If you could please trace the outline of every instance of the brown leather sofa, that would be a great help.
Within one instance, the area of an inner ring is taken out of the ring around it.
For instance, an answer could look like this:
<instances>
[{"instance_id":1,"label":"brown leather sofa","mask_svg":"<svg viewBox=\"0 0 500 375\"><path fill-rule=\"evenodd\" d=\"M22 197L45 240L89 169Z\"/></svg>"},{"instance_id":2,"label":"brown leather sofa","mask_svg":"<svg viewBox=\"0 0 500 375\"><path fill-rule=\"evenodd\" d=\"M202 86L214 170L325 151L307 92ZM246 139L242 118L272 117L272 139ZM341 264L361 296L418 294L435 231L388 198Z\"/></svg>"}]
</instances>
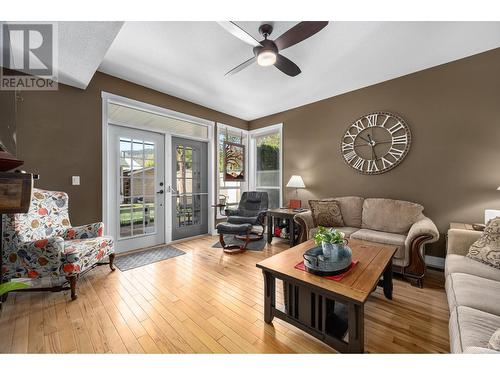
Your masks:
<instances>
[{"instance_id":1,"label":"brown leather sofa","mask_svg":"<svg viewBox=\"0 0 500 375\"><path fill-rule=\"evenodd\" d=\"M352 196L328 198L328 200L338 200L345 226L336 228L344 233L349 238L399 246L393 259L393 267L394 271L401 274L409 280L414 286L423 287L423 279L425 272L425 266L424 257L426 244L437 241L439 237L439 233L434 223L423 214L423 206L410 202L398 200L378 198L365 198ZM314 224L311 211L295 215L295 221L300 227L299 242L303 242L313 237L317 229Z\"/></svg>"}]
</instances>

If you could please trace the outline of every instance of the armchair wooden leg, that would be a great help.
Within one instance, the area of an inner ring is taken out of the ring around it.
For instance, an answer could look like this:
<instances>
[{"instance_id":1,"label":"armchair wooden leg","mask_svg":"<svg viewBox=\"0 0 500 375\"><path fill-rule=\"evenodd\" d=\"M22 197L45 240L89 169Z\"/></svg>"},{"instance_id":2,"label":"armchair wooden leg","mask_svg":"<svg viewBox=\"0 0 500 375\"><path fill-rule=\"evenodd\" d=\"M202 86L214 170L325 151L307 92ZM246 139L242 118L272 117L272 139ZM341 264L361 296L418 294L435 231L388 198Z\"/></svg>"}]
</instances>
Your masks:
<instances>
[{"instance_id":1,"label":"armchair wooden leg","mask_svg":"<svg viewBox=\"0 0 500 375\"><path fill-rule=\"evenodd\" d=\"M109 255L109 266L111 270L111 271L115 271L114 263L115 255L114 253Z\"/></svg>"},{"instance_id":2,"label":"armchair wooden leg","mask_svg":"<svg viewBox=\"0 0 500 375\"><path fill-rule=\"evenodd\" d=\"M77 298L76 288L77 284L77 276L71 276L67 277L67 279L70 284L71 292L71 298L72 300L76 300Z\"/></svg>"}]
</instances>

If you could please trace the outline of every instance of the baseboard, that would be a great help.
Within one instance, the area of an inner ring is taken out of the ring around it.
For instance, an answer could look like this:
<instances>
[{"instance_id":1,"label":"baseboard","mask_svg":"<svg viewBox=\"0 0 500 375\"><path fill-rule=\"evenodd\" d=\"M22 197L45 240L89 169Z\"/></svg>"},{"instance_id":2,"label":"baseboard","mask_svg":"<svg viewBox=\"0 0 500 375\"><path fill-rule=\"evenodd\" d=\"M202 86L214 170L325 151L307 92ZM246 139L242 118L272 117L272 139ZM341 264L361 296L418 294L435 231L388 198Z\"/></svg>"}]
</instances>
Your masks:
<instances>
[{"instance_id":1,"label":"baseboard","mask_svg":"<svg viewBox=\"0 0 500 375\"><path fill-rule=\"evenodd\" d=\"M430 256L426 255L425 258L425 264L431 267L440 269L444 269L445 265L445 259L441 257Z\"/></svg>"}]
</instances>

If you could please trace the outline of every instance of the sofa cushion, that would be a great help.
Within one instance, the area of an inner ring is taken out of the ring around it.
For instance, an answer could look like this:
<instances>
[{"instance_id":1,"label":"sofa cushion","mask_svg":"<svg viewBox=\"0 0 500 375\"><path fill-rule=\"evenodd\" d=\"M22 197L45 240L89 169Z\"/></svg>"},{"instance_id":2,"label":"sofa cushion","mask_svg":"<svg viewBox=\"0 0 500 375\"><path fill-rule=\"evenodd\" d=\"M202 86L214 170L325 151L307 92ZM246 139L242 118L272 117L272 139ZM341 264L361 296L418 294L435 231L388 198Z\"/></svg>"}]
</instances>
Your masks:
<instances>
[{"instance_id":1,"label":"sofa cushion","mask_svg":"<svg viewBox=\"0 0 500 375\"><path fill-rule=\"evenodd\" d=\"M500 270L500 216L489 221L481 237L472 244L468 252L467 257L483 263Z\"/></svg>"},{"instance_id":2,"label":"sofa cushion","mask_svg":"<svg viewBox=\"0 0 500 375\"><path fill-rule=\"evenodd\" d=\"M463 352L463 354L500 354L500 351L496 351L491 349L478 347L474 347L470 346L472 347L467 347Z\"/></svg>"},{"instance_id":3,"label":"sofa cushion","mask_svg":"<svg viewBox=\"0 0 500 375\"><path fill-rule=\"evenodd\" d=\"M352 235L351 234L359 230L359 228L351 227L336 227L335 229L339 230L339 231L344 233L345 237L348 238ZM317 227L315 228L310 229L309 234L309 239L313 238L316 233L318 229Z\"/></svg>"},{"instance_id":4,"label":"sofa cushion","mask_svg":"<svg viewBox=\"0 0 500 375\"><path fill-rule=\"evenodd\" d=\"M472 259L465 256L454 254L450 254L446 256L445 267L445 277L453 273L465 273L497 281L500 281L500 270L498 270L485 264L476 261Z\"/></svg>"},{"instance_id":5,"label":"sofa cushion","mask_svg":"<svg viewBox=\"0 0 500 375\"><path fill-rule=\"evenodd\" d=\"M347 196L343 197L333 198L339 202L343 218L344 224L347 227L352 227L361 228L362 222L362 210L364 198L355 196Z\"/></svg>"},{"instance_id":6,"label":"sofa cushion","mask_svg":"<svg viewBox=\"0 0 500 375\"><path fill-rule=\"evenodd\" d=\"M490 339L492 335L500 325L500 316L492 314L464 306L459 306L451 311L449 324L450 342L450 348L452 353L461 353L465 351L470 347L476 347L487 348Z\"/></svg>"},{"instance_id":7,"label":"sofa cushion","mask_svg":"<svg viewBox=\"0 0 500 375\"><path fill-rule=\"evenodd\" d=\"M339 202L335 200L309 200L309 204L312 214L314 225L315 227L319 226L328 227L340 227L344 226L344 223L340 206Z\"/></svg>"},{"instance_id":8,"label":"sofa cushion","mask_svg":"<svg viewBox=\"0 0 500 375\"><path fill-rule=\"evenodd\" d=\"M451 273L446 279L445 285L450 311L458 306L465 306L493 314L500 315L500 282L472 275L461 273Z\"/></svg>"},{"instance_id":9,"label":"sofa cushion","mask_svg":"<svg viewBox=\"0 0 500 375\"><path fill-rule=\"evenodd\" d=\"M235 224L245 224L258 225L259 223L259 217L257 216L228 216L227 221L228 223Z\"/></svg>"},{"instance_id":10,"label":"sofa cushion","mask_svg":"<svg viewBox=\"0 0 500 375\"><path fill-rule=\"evenodd\" d=\"M363 201L362 220L362 228L394 233L407 233L413 223L414 223L422 216L423 207L419 204L405 201L379 198L368 198Z\"/></svg>"},{"instance_id":11,"label":"sofa cushion","mask_svg":"<svg viewBox=\"0 0 500 375\"><path fill-rule=\"evenodd\" d=\"M378 231L367 229L361 229L351 234L350 238L379 243L384 244L393 245L397 246L397 250L394 256L396 258L404 258L405 250L405 244L406 236L401 234L391 233Z\"/></svg>"}]
</instances>

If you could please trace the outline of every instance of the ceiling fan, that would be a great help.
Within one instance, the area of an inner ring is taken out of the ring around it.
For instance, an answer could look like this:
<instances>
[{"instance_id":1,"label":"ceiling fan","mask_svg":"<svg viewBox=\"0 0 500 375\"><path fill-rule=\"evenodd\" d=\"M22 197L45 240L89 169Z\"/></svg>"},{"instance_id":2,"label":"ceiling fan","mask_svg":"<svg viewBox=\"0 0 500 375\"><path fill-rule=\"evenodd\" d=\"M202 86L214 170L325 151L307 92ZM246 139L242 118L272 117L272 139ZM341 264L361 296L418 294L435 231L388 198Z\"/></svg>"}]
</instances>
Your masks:
<instances>
[{"instance_id":1,"label":"ceiling fan","mask_svg":"<svg viewBox=\"0 0 500 375\"><path fill-rule=\"evenodd\" d=\"M272 34L273 28L271 24L262 24L259 28L259 32L264 38L261 42L258 41L232 21L225 21L223 22L218 22L221 26L234 36L254 47L253 50L254 56L227 72L225 76L232 75L242 70L255 62L261 66L269 66L273 65L282 72L293 77L301 73L300 68L294 63L279 52L302 41L312 36L324 28L329 23L326 21L305 21L299 23L274 40L267 39Z\"/></svg>"}]
</instances>

